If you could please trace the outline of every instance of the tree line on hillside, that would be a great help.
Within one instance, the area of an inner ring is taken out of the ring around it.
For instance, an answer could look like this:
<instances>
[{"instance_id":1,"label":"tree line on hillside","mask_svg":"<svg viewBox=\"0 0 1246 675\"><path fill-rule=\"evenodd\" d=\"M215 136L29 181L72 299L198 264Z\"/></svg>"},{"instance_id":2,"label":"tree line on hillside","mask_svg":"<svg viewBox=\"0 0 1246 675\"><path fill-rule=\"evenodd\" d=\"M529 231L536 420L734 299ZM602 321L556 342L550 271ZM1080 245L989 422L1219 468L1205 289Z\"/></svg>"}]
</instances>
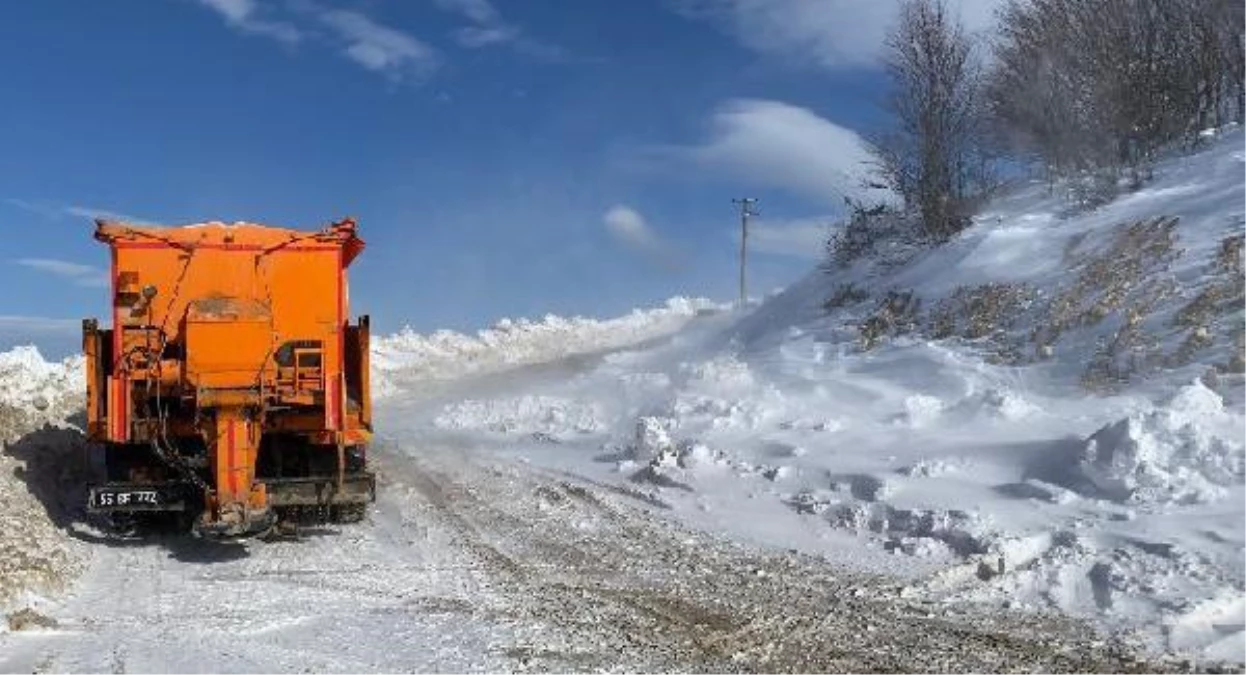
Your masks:
<instances>
[{"instance_id":1,"label":"tree line on hillside","mask_svg":"<svg viewBox=\"0 0 1246 675\"><path fill-rule=\"evenodd\" d=\"M1075 188L1074 198L1086 205L1111 198L1122 184L1137 186L1149 178L1149 168L1163 148L1197 145L1202 130L1244 120L1244 10L1242 0L1009 0L998 10L992 35L971 36L943 0L902 0L898 21L886 41L884 63L893 88L885 104L893 122L891 130L872 139L879 179L903 200L902 213L859 204L831 250L852 253L851 241L882 216L907 218L927 241L945 241L967 226L974 211L1000 186L1001 167L1029 167Z\"/></svg>"}]
</instances>

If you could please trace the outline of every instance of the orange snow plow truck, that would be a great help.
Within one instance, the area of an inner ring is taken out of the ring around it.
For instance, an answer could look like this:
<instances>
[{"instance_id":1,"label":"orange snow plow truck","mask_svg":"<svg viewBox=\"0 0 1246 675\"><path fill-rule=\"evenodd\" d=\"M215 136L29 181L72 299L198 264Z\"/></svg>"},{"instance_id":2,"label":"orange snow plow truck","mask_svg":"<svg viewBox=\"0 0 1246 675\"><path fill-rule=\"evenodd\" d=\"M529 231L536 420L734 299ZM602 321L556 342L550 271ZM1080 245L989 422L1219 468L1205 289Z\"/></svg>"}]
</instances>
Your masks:
<instances>
[{"instance_id":1,"label":"orange snow plow truck","mask_svg":"<svg viewBox=\"0 0 1246 675\"><path fill-rule=\"evenodd\" d=\"M102 446L108 482L90 487L88 511L110 515L119 526L170 515L204 537L237 537L266 533L276 526L307 520L345 522L361 519L375 495L375 476L367 469L366 446L371 436L368 317L348 322L347 268L365 246L348 218L313 233L242 223L210 223L164 228L97 220L95 238L111 247L112 329L101 328L94 318L83 321L83 343L86 360L88 437Z\"/></svg>"}]
</instances>

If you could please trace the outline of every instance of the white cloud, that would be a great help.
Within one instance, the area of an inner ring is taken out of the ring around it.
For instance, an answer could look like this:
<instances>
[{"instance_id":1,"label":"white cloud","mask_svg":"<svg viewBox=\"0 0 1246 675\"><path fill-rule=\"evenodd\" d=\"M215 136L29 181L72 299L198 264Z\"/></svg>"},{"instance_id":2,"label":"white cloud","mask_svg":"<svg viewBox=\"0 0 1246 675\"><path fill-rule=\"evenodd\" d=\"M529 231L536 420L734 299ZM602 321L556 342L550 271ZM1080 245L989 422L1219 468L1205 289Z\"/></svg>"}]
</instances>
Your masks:
<instances>
[{"instance_id":1,"label":"white cloud","mask_svg":"<svg viewBox=\"0 0 1246 675\"><path fill-rule=\"evenodd\" d=\"M608 210L603 217L603 221L610 234L625 244L638 248L652 248L658 246L658 239L638 212L628 207L621 205L617 205Z\"/></svg>"},{"instance_id":2,"label":"white cloud","mask_svg":"<svg viewBox=\"0 0 1246 675\"><path fill-rule=\"evenodd\" d=\"M830 235L832 218L801 219L782 222L764 221L750 222L749 233L749 251L811 259L821 259L825 253L825 244Z\"/></svg>"},{"instance_id":3,"label":"white cloud","mask_svg":"<svg viewBox=\"0 0 1246 675\"><path fill-rule=\"evenodd\" d=\"M5 204L48 218L56 218L62 215L61 211L63 207L33 202L22 199L9 197L3 200Z\"/></svg>"},{"instance_id":4,"label":"white cloud","mask_svg":"<svg viewBox=\"0 0 1246 675\"><path fill-rule=\"evenodd\" d=\"M289 0L281 10L280 20L269 19L262 15L261 8L271 13L277 4L262 4L254 0L198 0L202 4L217 12L231 28L243 33L263 35L289 45L306 41L339 45L344 56L367 69L383 73L392 79L415 82L423 81L440 66L441 59L436 49L410 34L382 24L358 11L325 8L313 0ZM318 28L316 23L329 29Z\"/></svg>"},{"instance_id":5,"label":"white cloud","mask_svg":"<svg viewBox=\"0 0 1246 675\"><path fill-rule=\"evenodd\" d=\"M674 249L656 234L639 212L625 205L616 205L608 210L603 216L603 224L610 235L625 246L644 256L651 262L669 271L678 266Z\"/></svg>"},{"instance_id":6,"label":"white cloud","mask_svg":"<svg viewBox=\"0 0 1246 675\"><path fill-rule=\"evenodd\" d=\"M304 36L302 31L290 22L264 20L258 17L258 6L255 0L198 0L204 5L222 15L228 25L241 32L266 36L291 45L299 42Z\"/></svg>"},{"instance_id":7,"label":"white cloud","mask_svg":"<svg viewBox=\"0 0 1246 675\"><path fill-rule=\"evenodd\" d=\"M453 33L454 40L463 48L474 49L504 45L512 47L516 52L539 59L556 60L562 57L563 51L560 47L537 40L527 35L521 26L506 21L493 3L488 0L435 0L435 4L444 11L461 15L472 24L458 28Z\"/></svg>"},{"instance_id":8,"label":"white cloud","mask_svg":"<svg viewBox=\"0 0 1246 675\"><path fill-rule=\"evenodd\" d=\"M105 271L95 267L58 259L40 258L24 258L13 261L17 264L64 278L78 286L97 287L106 287L109 283L109 278Z\"/></svg>"},{"instance_id":9,"label":"white cloud","mask_svg":"<svg viewBox=\"0 0 1246 675\"><path fill-rule=\"evenodd\" d=\"M435 4L443 10L461 15L474 25L458 28L453 35L460 46L473 49L513 42L520 39L523 31L517 26L505 22L496 8L489 0L435 0Z\"/></svg>"},{"instance_id":10,"label":"white cloud","mask_svg":"<svg viewBox=\"0 0 1246 675\"><path fill-rule=\"evenodd\" d=\"M435 4L443 10L460 14L477 24L500 23L500 15L496 9L489 0L435 0Z\"/></svg>"},{"instance_id":11,"label":"white cloud","mask_svg":"<svg viewBox=\"0 0 1246 675\"><path fill-rule=\"evenodd\" d=\"M82 323L81 319L67 319L13 315L0 315L0 336L6 336L14 333L35 334L73 332L80 330Z\"/></svg>"},{"instance_id":12,"label":"white cloud","mask_svg":"<svg viewBox=\"0 0 1246 675\"><path fill-rule=\"evenodd\" d=\"M331 28L347 43L343 53L367 69L383 72L397 79L424 79L440 65L440 58L435 49L409 34L380 24L359 12L340 10L332 10L319 13L318 19Z\"/></svg>"},{"instance_id":13,"label":"white cloud","mask_svg":"<svg viewBox=\"0 0 1246 675\"><path fill-rule=\"evenodd\" d=\"M0 349L7 349L17 345L37 344L46 355L49 348L52 352L71 353L79 351L82 321L78 319L68 319L14 315L0 315Z\"/></svg>"},{"instance_id":14,"label":"white cloud","mask_svg":"<svg viewBox=\"0 0 1246 675\"><path fill-rule=\"evenodd\" d=\"M520 37L520 31L517 27L510 25L498 25L496 26L467 26L456 31L455 36L460 45L469 48L480 48L510 42Z\"/></svg>"},{"instance_id":15,"label":"white cloud","mask_svg":"<svg viewBox=\"0 0 1246 675\"><path fill-rule=\"evenodd\" d=\"M46 218L55 219L70 218L91 221L98 219L126 222L137 225L156 225L157 223L146 219L114 211L86 206L45 202L36 202L15 198L4 198L4 203L39 215Z\"/></svg>"},{"instance_id":16,"label":"white cloud","mask_svg":"<svg viewBox=\"0 0 1246 675\"><path fill-rule=\"evenodd\" d=\"M680 163L691 163L705 171L720 173L754 185L777 188L839 206L845 195L871 202L889 198L884 192L863 187L863 182L871 172L872 159L866 143L854 132L821 117L807 109L775 101L745 99L730 101L720 106L711 117L711 135L702 144L655 149L653 155Z\"/></svg>"},{"instance_id":17,"label":"white cloud","mask_svg":"<svg viewBox=\"0 0 1246 675\"><path fill-rule=\"evenodd\" d=\"M113 211L82 206L68 205L63 208L63 212L67 215L77 217L93 220L99 219L104 220L124 222L136 225L154 225L157 223L144 219Z\"/></svg>"},{"instance_id":18,"label":"white cloud","mask_svg":"<svg viewBox=\"0 0 1246 675\"><path fill-rule=\"evenodd\" d=\"M873 65L878 57L885 37L895 21L899 4L898 0L674 0L675 7L684 14L709 21L719 26L746 47L759 53L781 57L826 68L849 68ZM975 31L991 26L995 8L1002 4L1002 0L949 0L949 7L958 12L968 30Z\"/></svg>"}]
</instances>

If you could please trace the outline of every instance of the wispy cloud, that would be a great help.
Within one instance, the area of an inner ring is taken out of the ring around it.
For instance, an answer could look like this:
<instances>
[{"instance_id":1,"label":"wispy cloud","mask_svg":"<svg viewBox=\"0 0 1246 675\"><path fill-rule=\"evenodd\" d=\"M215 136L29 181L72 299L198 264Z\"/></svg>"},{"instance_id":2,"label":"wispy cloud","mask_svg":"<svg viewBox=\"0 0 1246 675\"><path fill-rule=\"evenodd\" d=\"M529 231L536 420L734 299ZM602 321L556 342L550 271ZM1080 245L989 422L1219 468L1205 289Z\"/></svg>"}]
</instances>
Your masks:
<instances>
[{"instance_id":1,"label":"wispy cloud","mask_svg":"<svg viewBox=\"0 0 1246 675\"><path fill-rule=\"evenodd\" d=\"M653 148L647 154L660 160L680 165L693 164L701 171L723 174L754 185L776 188L838 206L845 196L872 202L889 198L887 194L864 186L873 162L866 143L854 132L819 116L808 109L776 101L743 99L729 101L719 107L710 118L710 136L699 144Z\"/></svg>"},{"instance_id":2,"label":"wispy cloud","mask_svg":"<svg viewBox=\"0 0 1246 675\"><path fill-rule=\"evenodd\" d=\"M152 221L142 218L108 210L82 206L68 205L63 208L64 213L71 216L94 220L98 219L124 222L137 225L152 225L157 224Z\"/></svg>"},{"instance_id":3,"label":"wispy cloud","mask_svg":"<svg viewBox=\"0 0 1246 675\"><path fill-rule=\"evenodd\" d=\"M331 10L318 13L318 19L336 33L339 39L345 42L344 52L347 57L368 69L384 73L397 80L424 80L440 66L440 57L435 49L410 34L385 26L358 12L342 10Z\"/></svg>"},{"instance_id":4,"label":"wispy cloud","mask_svg":"<svg viewBox=\"0 0 1246 675\"><path fill-rule=\"evenodd\" d=\"M54 353L76 353L79 348L76 342L80 339L82 319L71 319L14 315L0 315L0 349L7 349L14 346L34 344L39 346L44 355L50 350Z\"/></svg>"},{"instance_id":5,"label":"wispy cloud","mask_svg":"<svg viewBox=\"0 0 1246 675\"><path fill-rule=\"evenodd\" d=\"M456 40L462 46L469 48L482 48L497 44L509 43L519 38L521 33L517 27L509 25L495 25L491 26L469 26L458 29L455 33Z\"/></svg>"},{"instance_id":6,"label":"wispy cloud","mask_svg":"<svg viewBox=\"0 0 1246 675\"><path fill-rule=\"evenodd\" d=\"M460 14L476 24L492 24L501 23L501 17L495 6L488 0L435 0L435 4L443 10Z\"/></svg>"},{"instance_id":7,"label":"wispy cloud","mask_svg":"<svg viewBox=\"0 0 1246 675\"><path fill-rule=\"evenodd\" d=\"M17 198L4 198L2 203L51 219L61 219L68 218L79 219L85 222L99 219L125 222L137 225L153 225L158 224L151 220L106 209L84 206L51 202L33 201Z\"/></svg>"},{"instance_id":8,"label":"wispy cloud","mask_svg":"<svg viewBox=\"0 0 1246 675\"><path fill-rule=\"evenodd\" d=\"M23 258L13 261L18 265L64 278L75 285L90 287L106 287L109 283L109 279L107 274L104 270L88 265L58 259L44 258Z\"/></svg>"},{"instance_id":9,"label":"wispy cloud","mask_svg":"<svg viewBox=\"0 0 1246 675\"><path fill-rule=\"evenodd\" d=\"M7 350L15 347L32 345L36 347L42 357L60 358L79 353L81 349L81 332L82 320L75 318L56 318L37 316L15 315L0 315L0 350Z\"/></svg>"},{"instance_id":10,"label":"wispy cloud","mask_svg":"<svg viewBox=\"0 0 1246 675\"><path fill-rule=\"evenodd\" d=\"M13 334L38 334L75 332L81 329L82 319L70 319L26 316L20 315L0 315L0 336L7 337Z\"/></svg>"},{"instance_id":11,"label":"wispy cloud","mask_svg":"<svg viewBox=\"0 0 1246 675\"><path fill-rule=\"evenodd\" d=\"M641 214L634 209L624 205L616 205L608 210L603 216L602 221L607 231L614 239L630 249L642 255L651 262L667 270L676 268L676 257L673 248L656 234Z\"/></svg>"},{"instance_id":12,"label":"wispy cloud","mask_svg":"<svg viewBox=\"0 0 1246 675\"><path fill-rule=\"evenodd\" d=\"M875 65L886 35L896 19L899 3L892 0L672 0L673 7L685 15L705 20L719 27L746 47L756 52L788 59L799 63L834 69ZM986 28L993 21L994 11L1004 0L953 0L948 4L957 11L970 31Z\"/></svg>"},{"instance_id":13,"label":"wispy cloud","mask_svg":"<svg viewBox=\"0 0 1246 675\"><path fill-rule=\"evenodd\" d=\"M301 41L305 36L302 30L288 21L269 20L261 17L258 4L253 0L198 0L204 5L220 14L229 26L244 33L266 36L288 45L294 45Z\"/></svg>"},{"instance_id":14,"label":"wispy cloud","mask_svg":"<svg viewBox=\"0 0 1246 675\"><path fill-rule=\"evenodd\" d=\"M749 249L756 252L817 260L825 257L825 245L830 235L832 219L828 218L812 218L783 221L759 220L749 226Z\"/></svg>"},{"instance_id":15,"label":"wispy cloud","mask_svg":"<svg viewBox=\"0 0 1246 675\"><path fill-rule=\"evenodd\" d=\"M445 11L461 15L472 24L455 30L453 36L456 42L463 47L473 49L504 45L512 47L517 52L538 58L557 59L563 55L563 50L558 46L532 38L519 25L506 21L493 3L488 0L435 0L436 5Z\"/></svg>"},{"instance_id":16,"label":"wispy cloud","mask_svg":"<svg viewBox=\"0 0 1246 675\"><path fill-rule=\"evenodd\" d=\"M324 7L313 0L291 0L284 5L261 4L255 0L198 0L202 4L218 13L228 26L241 33L264 36L285 44L312 43L337 46L344 56L366 69L382 73L394 81L423 82L441 65L440 55L435 48L409 33L383 24L362 12Z\"/></svg>"}]
</instances>

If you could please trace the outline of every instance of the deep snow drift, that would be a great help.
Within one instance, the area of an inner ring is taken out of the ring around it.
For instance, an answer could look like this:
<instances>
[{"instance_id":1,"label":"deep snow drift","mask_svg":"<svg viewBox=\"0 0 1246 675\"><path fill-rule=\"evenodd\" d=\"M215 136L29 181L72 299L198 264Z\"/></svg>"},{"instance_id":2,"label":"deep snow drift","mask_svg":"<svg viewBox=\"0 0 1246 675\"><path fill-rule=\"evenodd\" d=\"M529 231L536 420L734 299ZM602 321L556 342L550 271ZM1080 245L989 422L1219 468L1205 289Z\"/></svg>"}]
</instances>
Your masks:
<instances>
[{"instance_id":1,"label":"deep snow drift","mask_svg":"<svg viewBox=\"0 0 1246 675\"><path fill-rule=\"evenodd\" d=\"M519 456L530 462L644 489L680 518L753 541L825 554L831 560L904 577L911 595L1089 617L1110 629L1139 629L1151 646L1206 658L1242 661L1244 639L1244 464L1242 362L1243 135L1231 130L1198 154L1162 161L1152 182L1093 210L1072 211L1056 190L1036 183L996 201L956 241L931 251L881 247L861 261L817 271L749 313L703 317L663 343L616 352L574 369L532 370L431 401L392 400L385 418L395 429Z\"/></svg>"}]
</instances>

